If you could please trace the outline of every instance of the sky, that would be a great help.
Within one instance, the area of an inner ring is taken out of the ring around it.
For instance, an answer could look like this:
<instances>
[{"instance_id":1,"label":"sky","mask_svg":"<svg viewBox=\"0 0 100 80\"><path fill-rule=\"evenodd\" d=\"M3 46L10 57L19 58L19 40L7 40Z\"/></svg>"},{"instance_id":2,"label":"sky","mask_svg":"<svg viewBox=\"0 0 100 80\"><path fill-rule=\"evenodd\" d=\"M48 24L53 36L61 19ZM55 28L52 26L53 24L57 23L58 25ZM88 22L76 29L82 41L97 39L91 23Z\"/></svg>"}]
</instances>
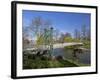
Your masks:
<instances>
[{"instance_id":1,"label":"sky","mask_svg":"<svg viewBox=\"0 0 100 80\"><path fill-rule=\"evenodd\" d=\"M70 33L73 35L74 34L74 30L76 29L80 30L83 25L86 25L88 27L92 26L90 25L91 23L90 24L91 16L89 13L80 13L66 12L54 12L48 11L50 12L45 11L41 11L27 10L23 10L22 14L23 26L26 27L24 26L29 26L31 23L32 19L34 19L34 18L39 16L44 20L50 20L53 26L53 28L58 30L63 33L69 32Z\"/></svg>"}]
</instances>

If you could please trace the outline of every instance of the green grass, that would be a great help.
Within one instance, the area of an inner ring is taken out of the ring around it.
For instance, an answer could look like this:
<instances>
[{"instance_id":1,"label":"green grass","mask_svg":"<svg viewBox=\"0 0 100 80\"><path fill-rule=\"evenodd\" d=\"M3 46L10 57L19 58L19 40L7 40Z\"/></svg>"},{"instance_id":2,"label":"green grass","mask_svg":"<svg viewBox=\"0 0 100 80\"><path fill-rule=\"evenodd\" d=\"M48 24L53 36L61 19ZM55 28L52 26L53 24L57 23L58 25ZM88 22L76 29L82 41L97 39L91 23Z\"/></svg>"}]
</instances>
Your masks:
<instances>
[{"instance_id":1,"label":"green grass","mask_svg":"<svg viewBox=\"0 0 100 80\"><path fill-rule=\"evenodd\" d=\"M85 41L83 42L84 46L83 44L84 48L90 49L91 48L91 44L90 41Z\"/></svg>"},{"instance_id":2,"label":"green grass","mask_svg":"<svg viewBox=\"0 0 100 80\"><path fill-rule=\"evenodd\" d=\"M23 62L23 69L34 69L47 68L52 68L65 67L77 67L78 65L67 60L62 60L64 59L58 60L54 60L41 56L37 57L37 55L34 59L34 57L30 57L26 58L25 56L34 56L31 54L27 54L29 55L24 55L25 58L22 59L24 59Z\"/></svg>"},{"instance_id":3,"label":"green grass","mask_svg":"<svg viewBox=\"0 0 100 80\"><path fill-rule=\"evenodd\" d=\"M90 41L86 41L86 40L82 42L83 44L84 45L79 45L69 46L65 46L64 49L66 50L67 49L71 49L72 50L76 48L79 48L81 46L87 49L90 49L91 47L91 42Z\"/></svg>"},{"instance_id":4,"label":"green grass","mask_svg":"<svg viewBox=\"0 0 100 80\"><path fill-rule=\"evenodd\" d=\"M64 49L66 50L70 49L73 50L74 48L74 46L65 46Z\"/></svg>"}]
</instances>

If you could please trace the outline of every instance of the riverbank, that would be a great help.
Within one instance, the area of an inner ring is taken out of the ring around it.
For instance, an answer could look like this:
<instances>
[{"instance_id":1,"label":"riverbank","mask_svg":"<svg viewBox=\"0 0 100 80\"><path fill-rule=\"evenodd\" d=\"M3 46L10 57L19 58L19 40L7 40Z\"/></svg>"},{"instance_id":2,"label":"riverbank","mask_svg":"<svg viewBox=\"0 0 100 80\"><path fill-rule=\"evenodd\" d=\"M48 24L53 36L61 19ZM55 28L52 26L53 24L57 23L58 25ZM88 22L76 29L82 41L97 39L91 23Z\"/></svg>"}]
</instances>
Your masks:
<instances>
[{"instance_id":1,"label":"riverbank","mask_svg":"<svg viewBox=\"0 0 100 80\"><path fill-rule=\"evenodd\" d=\"M64 56L66 59L74 63L79 65L80 66L90 66L91 64L91 53L90 49L85 48L81 48L78 46L68 46L64 47L64 52L65 50ZM83 45L83 47L84 47L84 46Z\"/></svg>"},{"instance_id":2,"label":"riverbank","mask_svg":"<svg viewBox=\"0 0 100 80\"><path fill-rule=\"evenodd\" d=\"M49 57L42 56L38 56L31 54L24 54L23 57L23 69L35 69L48 68L55 68L68 67L78 67L78 65L67 60L63 59L59 56L60 57L52 58L52 59Z\"/></svg>"}]
</instances>

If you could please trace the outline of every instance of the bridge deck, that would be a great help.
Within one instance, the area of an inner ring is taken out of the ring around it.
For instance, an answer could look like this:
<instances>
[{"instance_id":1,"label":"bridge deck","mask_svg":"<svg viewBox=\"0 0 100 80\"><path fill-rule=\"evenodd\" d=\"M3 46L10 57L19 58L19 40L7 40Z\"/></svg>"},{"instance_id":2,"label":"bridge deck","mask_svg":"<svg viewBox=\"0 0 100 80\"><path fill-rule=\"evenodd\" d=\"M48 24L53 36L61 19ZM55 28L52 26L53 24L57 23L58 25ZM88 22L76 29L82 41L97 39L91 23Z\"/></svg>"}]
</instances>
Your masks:
<instances>
[{"instance_id":1,"label":"bridge deck","mask_svg":"<svg viewBox=\"0 0 100 80\"><path fill-rule=\"evenodd\" d=\"M83 45L83 43L78 43L72 42L74 43L61 43L57 44L59 43L53 45L53 49L60 48L64 48L66 46L72 46L79 45ZM28 48L23 51L32 50L36 50L36 48ZM44 47L46 46L42 45L41 44L42 48L46 49Z\"/></svg>"}]
</instances>

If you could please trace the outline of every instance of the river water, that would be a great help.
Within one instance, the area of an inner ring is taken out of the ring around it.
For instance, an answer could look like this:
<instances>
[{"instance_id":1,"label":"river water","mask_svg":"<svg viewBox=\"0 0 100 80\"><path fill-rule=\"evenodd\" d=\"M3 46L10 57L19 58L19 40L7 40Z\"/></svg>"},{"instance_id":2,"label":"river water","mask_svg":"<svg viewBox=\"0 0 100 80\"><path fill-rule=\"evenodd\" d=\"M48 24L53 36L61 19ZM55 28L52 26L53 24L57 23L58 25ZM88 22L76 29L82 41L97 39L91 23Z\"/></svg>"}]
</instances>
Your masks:
<instances>
[{"instance_id":1,"label":"river water","mask_svg":"<svg viewBox=\"0 0 100 80\"><path fill-rule=\"evenodd\" d=\"M57 48L53 50L53 55L56 56L61 56L65 58L66 59L73 60L77 60L79 63L84 64L89 64L90 66L91 62L91 53L88 49L88 51L83 51L83 53L76 53L77 57L73 57L73 51L71 50L66 50L66 51L62 48Z\"/></svg>"}]
</instances>

